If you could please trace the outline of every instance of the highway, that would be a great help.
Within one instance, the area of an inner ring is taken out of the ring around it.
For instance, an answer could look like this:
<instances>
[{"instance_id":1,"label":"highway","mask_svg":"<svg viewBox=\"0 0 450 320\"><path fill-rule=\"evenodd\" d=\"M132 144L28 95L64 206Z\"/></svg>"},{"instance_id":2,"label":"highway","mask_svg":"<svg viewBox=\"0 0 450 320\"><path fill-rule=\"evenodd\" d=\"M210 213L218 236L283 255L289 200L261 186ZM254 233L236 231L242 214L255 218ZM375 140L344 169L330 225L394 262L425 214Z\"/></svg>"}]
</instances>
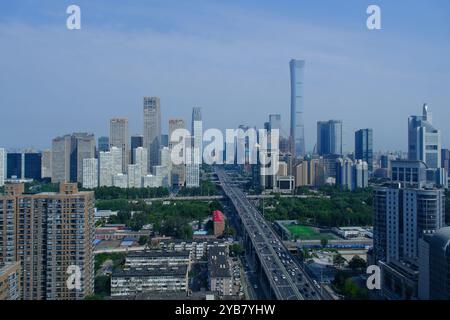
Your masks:
<instances>
[{"instance_id":1,"label":"highway","mask_svg":"<svg viewBox=\"0 0 450 320\"><path fill-rule=\"evenodd\" d=\"M239 188L235 187L225 171L217 168L216 173L221 183L222 188L227 197L231 200L242 221L245 230L250 238L253 247L258 257L264 271L268 279L272 290L277 300L322 300L321 292L323 292L317 282L311 280L295 261L287 249L259 212L247 198L246 196Z\"/></svg>"}]
</instances>

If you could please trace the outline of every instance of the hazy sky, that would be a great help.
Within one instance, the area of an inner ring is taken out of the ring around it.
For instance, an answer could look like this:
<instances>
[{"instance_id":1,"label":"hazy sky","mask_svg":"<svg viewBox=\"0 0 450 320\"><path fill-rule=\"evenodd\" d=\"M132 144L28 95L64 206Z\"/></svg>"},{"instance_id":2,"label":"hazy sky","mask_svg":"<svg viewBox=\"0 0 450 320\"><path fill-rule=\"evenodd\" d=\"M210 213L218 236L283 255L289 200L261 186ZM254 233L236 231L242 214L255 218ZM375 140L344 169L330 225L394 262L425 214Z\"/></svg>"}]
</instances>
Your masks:
<instances>
[{"instance_id":1,"label":"hazy sky","mask_svg":"<svg viewBox=\"0 0 450 320\"><path fill-rule=\"evenodd\" d=\"M109 117L122 116L130 118L130 134L142 133L142 96L157 96L161 98L163 131L167 130L168 117L183 117L189 124L192 106L203 107L204 128L235 128L242 123L262 127L270 113L281 113L285 131L289 132L289 59L294 58L307 60L305 84L305 134L308 151L313 148L316 140L316 124L317 120L340 119L344 121L344 150L352 150L354 130L371 126L374 130L375 150L407 149L407 119L409 115L420 113L423 102L428 102L433 113L435 125L442 130L443 146L450 147L450 4L447 0L370 0L261 1L247 0L134 1L94 0L15 1L0 1L0 145L9 148L33 147L42 148L50 147L52 137L76 131L87 131L107 136ZM80 5L82 14L82 30L66 30L66 7L71 4ZM366 26L368 4L378 4L382 11L382 31L369 31Z\"/></svg>"}]
</instances>

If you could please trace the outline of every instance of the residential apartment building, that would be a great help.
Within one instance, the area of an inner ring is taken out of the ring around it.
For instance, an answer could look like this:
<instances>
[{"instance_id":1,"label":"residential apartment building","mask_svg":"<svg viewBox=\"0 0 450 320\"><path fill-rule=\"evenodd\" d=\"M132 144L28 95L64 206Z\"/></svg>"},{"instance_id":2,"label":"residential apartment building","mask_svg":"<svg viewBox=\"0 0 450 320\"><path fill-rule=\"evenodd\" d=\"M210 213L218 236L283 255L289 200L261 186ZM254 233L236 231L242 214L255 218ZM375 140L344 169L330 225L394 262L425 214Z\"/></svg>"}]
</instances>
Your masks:
<instances>
[{"instance_id":1,"label":"residential apartment building","mask_svg":"<svg viewBox=\"0 0 450 320\"><path fill-rule=\"evenodd\" d=\"M15 262L9 263L4 264L0 264L0 300L19 300L21 296L20 274L21 274L20 262Z\"/></svg>"},{"instance_id":2,"label":"residential apartment building","mask_svg":"<svg viewBox=\"0 0 450 320\"><path fill-rule=\"evenodd\" d=\"M0 224L2 235L0 239L0 263L20 262L21 266L20 282L22 290L21 298L27 300L81 299L94 293L94 261L93 250L94 228L94 192L78 192L77 185L70 183L60 183L60 193L24 194L24 184L5 184L5 194L0 196ZM68 271L76 272L80 275L79 287L68 286L67 281L69 276Z\"/></svg>"}]
</instances>

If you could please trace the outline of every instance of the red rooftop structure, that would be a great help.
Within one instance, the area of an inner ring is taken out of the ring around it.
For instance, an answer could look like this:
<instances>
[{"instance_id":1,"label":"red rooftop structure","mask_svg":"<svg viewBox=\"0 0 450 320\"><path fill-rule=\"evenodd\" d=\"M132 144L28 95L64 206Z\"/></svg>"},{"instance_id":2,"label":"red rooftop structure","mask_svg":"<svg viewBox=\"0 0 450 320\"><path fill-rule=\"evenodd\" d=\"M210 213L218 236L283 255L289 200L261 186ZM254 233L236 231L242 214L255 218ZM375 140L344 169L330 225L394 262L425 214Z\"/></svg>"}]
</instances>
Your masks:
<instances>
[{"instance_id":1,"label":"red rooftop structure","mask_svg":"<svg viewBox=\"0 0 450 320\"><path fill-rule=\"evenodd\" d=\"M218 210L214 210L216 211L213 211L212 215L214 230L214 236L219 237L223 235L225 228L225 221L224 214L220 211Z\"/></svg>"}]
</instances>

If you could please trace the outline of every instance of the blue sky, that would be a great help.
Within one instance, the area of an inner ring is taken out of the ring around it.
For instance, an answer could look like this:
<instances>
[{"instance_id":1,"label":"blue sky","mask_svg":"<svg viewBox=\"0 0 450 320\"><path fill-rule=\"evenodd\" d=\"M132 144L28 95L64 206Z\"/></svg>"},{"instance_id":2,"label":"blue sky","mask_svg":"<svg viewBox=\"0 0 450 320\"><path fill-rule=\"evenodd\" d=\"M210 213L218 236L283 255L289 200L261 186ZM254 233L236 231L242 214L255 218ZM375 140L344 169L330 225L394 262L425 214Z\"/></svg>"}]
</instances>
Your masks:
<instances>
[{"instance_id":1,"label":"blue sky","mask_svg":"<svg viewBox=\"0 0 450 320\"><path fill-rule=\"evenodd\" d=\"M270 113L280 113L287 133L289 120L289 59L294 58L307 60L305 86L305 123L307 147L312 150L316 139L316 121L336 118L344 121L344 149L353 150L353 131L369 126L374 129L375 149L392 150L407 148L407 116L421 112L421 106L425 101L430 105L436 126L442 130L444 146L450 147L450 130L447 125L450 115L450 2L446 0L372 1L357 0L275 1L232 0L224 1L203 0L181 1L55 0L49 1L0 1L0 109L2 113L0 128L0 145L9 148L33 147L47 148L55 136L76 131L94 132L97 136L107 134L109 117L124 116L130 119L130 134L142 131L142 96L161 96L163 123L165 129L169 117L184 117L189 123L192 106L203 107L205 127L234 128L241 124L262 126ZM80 5L82 13L82 30L70 31L65 28L66 8L71 4ZM378 4L382 11L382 31L369 31L366 27L366 9L369 4Z\"/></svg>"}]
</instances>

